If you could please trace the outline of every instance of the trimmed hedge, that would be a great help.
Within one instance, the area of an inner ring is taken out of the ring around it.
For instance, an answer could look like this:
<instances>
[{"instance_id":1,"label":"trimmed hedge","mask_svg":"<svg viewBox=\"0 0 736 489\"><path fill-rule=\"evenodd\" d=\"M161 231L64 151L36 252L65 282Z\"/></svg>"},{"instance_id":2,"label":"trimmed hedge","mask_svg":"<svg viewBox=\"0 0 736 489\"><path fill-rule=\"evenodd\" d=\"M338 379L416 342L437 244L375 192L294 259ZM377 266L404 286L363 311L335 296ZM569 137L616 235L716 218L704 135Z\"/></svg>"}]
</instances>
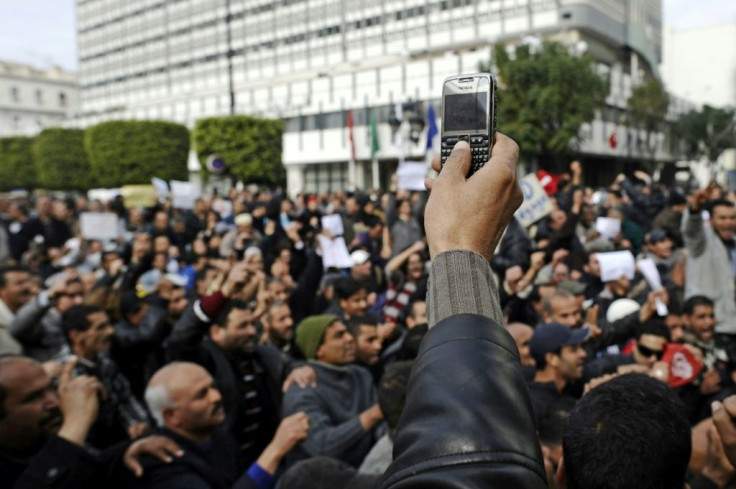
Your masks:
<instances>
[{"instance_id":1,"label":"trimmed hedge","mask_svg":"<svg viewBox=\"0 0 736 489\"><path fill-rule=\"evenodd\" d=\"M27 137L9 137L5 138L0 138L0 189L5 190L9 190L17 188L33 188L37 186L36 175L31 152L31 147L33 142L33 138Z\"/></svg>"},{"instance_id":2,"label":"trimmed hedge","mask_svg":"<svg viewBox=\"0 0 736 489\"><path fill-rule=\"evenodd\" d=\"M282 160L283 121L245 116L229 116L202 119L197 121L193 134L194 143L205 179L210 175L206 167L206 159L213 154L217 154L225 161L231 174L248 184L252 183L272 185L278 184L283 180L284 172Z\"/></svg>"},{"instance_id":3,"label":"trimmed hedge","mask_svg":"<svg viewBox=\"0 0 736 489\"><path fill-rule=\"evenodd\" d=\"M36 137L32 147L33 162L36 172L39 186L50 189L77 190L85 190L95 187L95 182L84 146L84 131L80 129L49 128L43 131Z\"/></svg>"},{"instance_id":4,"label":"trimmed hedge","mask_svg":"<svg viewBox=\"0 0 736 489\"><path fill-rule=\"evenodd\" d=\"M85 132L84 143L90 163L98 185L105 187L116 187L127 184L148 184L153 176L166 180L188 180L187 162L190 145L189 130L183 125L162 121L108 121L88 128Z\"/></svg>"}]
</instances>

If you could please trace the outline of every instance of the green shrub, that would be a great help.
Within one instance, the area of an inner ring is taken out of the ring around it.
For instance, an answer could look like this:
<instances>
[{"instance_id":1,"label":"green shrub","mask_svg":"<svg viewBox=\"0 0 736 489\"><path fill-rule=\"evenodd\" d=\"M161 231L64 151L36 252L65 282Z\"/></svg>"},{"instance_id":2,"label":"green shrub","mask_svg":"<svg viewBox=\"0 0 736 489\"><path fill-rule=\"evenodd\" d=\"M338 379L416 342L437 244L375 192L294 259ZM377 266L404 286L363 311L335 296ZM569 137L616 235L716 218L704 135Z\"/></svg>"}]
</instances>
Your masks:
<instances>
[{"instance_id":1,"label":"green shrub","mask_svg":"<svg viewBox=\"0 0 736 489\"><path fill-rule=\"evenodd\" d=\"M80 129L49 128L43 131L36 137L32 147L33 164L37 175L38 185L46 189L81 190L86 190L96 186L84 146L84 131Z\"/></svg>"},{"instance_id":2,"label":"green shrub","mask_svg":"<svg viewBox=\"0 0 736 489\"><path fill-rule=\"evenodd\" d=\"M33 142L33 138L27 137L9 137L5 138L0 138L0 189L4 190L8 190L16 188L33 188L37 186L36 175L31 152L31 147Z\"/></svg>"},{"instance_id":3,"label":"green shrub","mask_svg":"<svg viewBox=\"0 0 736 489\"><path fill-rule=\"evenodd\" d=\"M284 171L282 160L283 121L245 116L230 116L201 119L197 121L193 134L195 148L205 177L210 176L205 165L208 157L213 154L219 155L226 163L231 174L248 184L253 183L271 185L279 184L283 179Z\"/></svg>"},{"instance_id":4,"label":"green shrub","mask_svg":"<svg viewBox=\"0 0 736 489\"><path fill-rule=\"evenodd\" d=\"M188 180L187 162L190 145L189 132L185 126L165 121L108 121L86 129L84 139L86 151L98 184L104 187L116 187L127 184L148 184L153 176L166 180Z\"/></svg>"}]
</instances>

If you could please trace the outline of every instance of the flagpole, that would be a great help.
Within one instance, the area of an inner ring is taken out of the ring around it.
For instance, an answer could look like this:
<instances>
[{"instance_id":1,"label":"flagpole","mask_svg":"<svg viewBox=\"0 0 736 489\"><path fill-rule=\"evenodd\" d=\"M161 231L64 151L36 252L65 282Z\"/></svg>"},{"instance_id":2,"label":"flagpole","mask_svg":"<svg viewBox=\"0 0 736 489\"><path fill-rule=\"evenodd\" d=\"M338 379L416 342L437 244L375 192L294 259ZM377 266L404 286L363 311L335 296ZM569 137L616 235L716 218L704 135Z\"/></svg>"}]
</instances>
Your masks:
<instances>
[{"instance_id":1,"label":"flagpole","mask_svg":"<svg viewBox=\"0 0 736 489\"><path fill-rule=\"evenodd\" d=\"M348 164L348 189L353 190L355 189L356 169L356 155L354 135L353 131L354 125L353 115L352 110L349 110L347 114L348 135L350 146L350 156Z\"/></svg>"}]
</instances>

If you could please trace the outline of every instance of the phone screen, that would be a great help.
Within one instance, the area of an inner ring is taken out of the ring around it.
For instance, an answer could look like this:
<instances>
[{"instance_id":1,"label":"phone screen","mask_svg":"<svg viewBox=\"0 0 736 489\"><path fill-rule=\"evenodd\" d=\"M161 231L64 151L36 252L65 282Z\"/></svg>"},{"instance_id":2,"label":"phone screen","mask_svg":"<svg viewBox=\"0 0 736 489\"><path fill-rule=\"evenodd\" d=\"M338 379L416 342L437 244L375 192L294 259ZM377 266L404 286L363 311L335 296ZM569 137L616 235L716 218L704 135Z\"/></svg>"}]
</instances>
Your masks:
<instances>
[{"instance_id":1,"label":"phone screen","mask_svg":"<svg viewBox=\"0 0 736 489\"><path fill-rule=\"evenodd\" d=\"M488 91L465 94L449 94L445 96L444 125L444 131L483 130L487 129L486 123L487 119L487 105Z\"/></svg>"}]
</instances>

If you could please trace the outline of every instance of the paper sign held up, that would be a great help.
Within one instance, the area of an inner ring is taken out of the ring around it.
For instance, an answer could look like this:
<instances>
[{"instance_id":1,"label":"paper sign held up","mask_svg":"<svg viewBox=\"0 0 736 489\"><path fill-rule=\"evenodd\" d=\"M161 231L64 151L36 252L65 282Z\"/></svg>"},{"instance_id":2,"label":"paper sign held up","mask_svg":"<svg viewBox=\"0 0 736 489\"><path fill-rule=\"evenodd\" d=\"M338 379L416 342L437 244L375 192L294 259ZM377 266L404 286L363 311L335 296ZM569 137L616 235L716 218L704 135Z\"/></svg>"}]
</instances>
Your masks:
<instances>
[{"instance_id":1,"label":"paper sign held up","mask_svg":"<svg viewBox=\"0 0 736 489\"><path fill-rule=\"evenodd\" d=\"M322 252L323 265L325 269L333 267L338 268L352 268L352 261L343 237L332 239L320 234L318 237Z\"/></svg>"},{"instance_id":2,"label":"paper sign held up","mask_svg":"<svg viewBox=\"0 0 736 489\"><path fill-rule=\"evenodd\" d=\"M629 250L603 253L595 253L600 265L602 283L618 280L624 276L630 280L634 278L635 272L635 262L634 257Z\"/></svg>"},{"instance_id":3,"label":"paper sign held up","mask_svg":"<svg viewBox=\"0 0 736 489\"><path fill-rule=\"evenodd\" d=\"M117 215L113 213L91 212L80 213L80 230L82 235L85 239L96 240L113 240L118 238L120 230L119 225L119 220Z\"/></svg>"},{"instance_id":4,"label":"paper sign held up","mask_svg":"<svg viewBox=\"0 0 736 489\"><path fill-rule=\"evenodd\" d=\"M328 231L334 236L342 236L344 233L344 229L342 219L339 214L332 214L330 215L322 216L321 221L322 227Z\"/></svg>"},{"instance_id":5,"label":"paper sign held up","mask_svg":"<svg viewBox=\"0 0 736 489\"><path fill-rule=\"evenodd\" d=\"M655 263L651 258L638 260L638 266L639 270L645 278L648 284L653 291L657 291L663 288L660 275ZM667 306L657 297L656 302L657 312L659 316L666 316L668 312Z\"/></svg>"},{"instance_id":6,"label":"paper sign held up","mask_svg":"<svg viewBox=\"0 0 736 489\"><path fill-rule=\"evenodd\" d=\"M551 213L554 208L551 200L544 190L535 174L529 174L520 180L520 184L524 199L522 204L515 214L516 219L525 227L529 227L535 222Z\"/></svg>"},{"instance_id":7,"label":"paper sign held up","mask_svg":"<svg viewBox=\"0 0 736 489\"><path fill-rule=\"evenodd\" d=\"M172 205L174 208L185 209L193 209L195 201L198 196L193 184L189 182L171 180L170 183L172 198Z\"/></svg>"},{"instance_id":8,"label":"paper sign held up","mask_svg":"<svg viewBox=\"0 0 736 489\"><path fill-rule=\"evenodd\" d=\"M621 230L621 221L618 219L603 217L598 217L596 220L595 228L597 232L606 238L613 240L620 234Z\"/></svg>"},{"instance_id":9,"label":"paper sign held up","mask_svg":"<svg viewBox=\"0 0 736 489\"><path fill-rule=\"evenodd\" d=\"M397 184L399 190L421 191L425 190L424 182L428 167L425 162L404 162L399 164L397 171Z\"/></svg>"},{"instance_id":10,"label":"paper sign held up","mask_svg":"<svg viewBox=\"0 0 736 489\"><path fill-rule=\"evenodd\" d=\"M169 189L168 185L165 180L159 178L153 177L151 182L154 187L156 194L158 198L165 198L169 196Z\"/></svg>"},{"instance_id":11,"label":"paper sign held up","mask_svg":"<svg viewBox=\"0 0 736 489\"><path fill-rule=\"evenodd\" d=\"M153 207L156 203L157 199L155 190L153 185L126 185L121 188L121 193L124 199L124 204L126 208L143 207L141 208Z\"/></svg>"}]
</instances>

